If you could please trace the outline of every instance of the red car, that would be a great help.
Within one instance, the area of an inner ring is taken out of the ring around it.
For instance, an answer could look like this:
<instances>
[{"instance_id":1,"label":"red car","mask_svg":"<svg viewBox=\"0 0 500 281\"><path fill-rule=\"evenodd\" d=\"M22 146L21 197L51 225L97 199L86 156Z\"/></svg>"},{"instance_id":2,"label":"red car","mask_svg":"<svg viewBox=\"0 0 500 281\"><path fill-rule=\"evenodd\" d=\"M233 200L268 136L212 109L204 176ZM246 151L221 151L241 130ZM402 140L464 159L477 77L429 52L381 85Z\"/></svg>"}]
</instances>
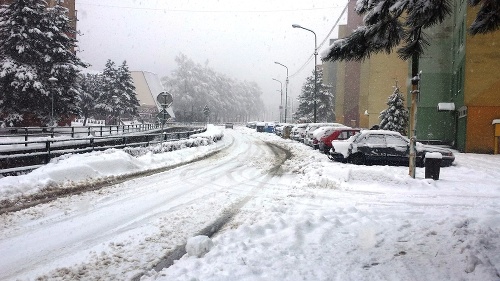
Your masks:
<instances>
[{"instance_id":1,"label":"red car","mask_svg":"<svg viewBox=\"0 0 500 281\"><path fill-rule=\"evenodd\" d=\"M318 144L319 144L319 150L323 153L328 154L329 150L332 148L332 144L331 144L333 140L345 140L359 132L360 132L360 129L354 129L349 127L345 127L343 128L337 128L339 129L334 131L330 134L322 137L321 138Z\"/></svg>"}]
</instances>

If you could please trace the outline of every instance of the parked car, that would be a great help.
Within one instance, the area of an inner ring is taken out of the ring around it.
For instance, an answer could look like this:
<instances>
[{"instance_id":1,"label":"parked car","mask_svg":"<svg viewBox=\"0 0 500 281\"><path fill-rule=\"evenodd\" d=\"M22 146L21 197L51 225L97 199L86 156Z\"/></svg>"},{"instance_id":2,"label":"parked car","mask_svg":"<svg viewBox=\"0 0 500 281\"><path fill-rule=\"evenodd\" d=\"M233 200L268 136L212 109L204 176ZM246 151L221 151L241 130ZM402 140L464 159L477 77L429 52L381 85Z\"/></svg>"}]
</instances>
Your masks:
<instances>
[{"instance_id":1,"label":"parked car","mask_svg":"<svg viewBox=\"0 0 500 281\"><path fill-rule=\"evenodd\" d=\"M354 129L350 127L333 127L333 130L326 131L324 135L322 136L318 142L318 147L321 153L329 154L328 153L332 147L332 141L335 140L346 140L351 137L360 132L360 129Z\"/></svg>"},{"instance_id":2,"label":"parked car","mask_svg":"<svg viewBox=\"0 0 500 281\"><path fill-rule=\"evenodd\" d=\"M265 132L265 127L266 123L262 122L258 122L256 123L256 127L255 127L257 132Z\"/></svg>"},{"instance_id":3,"label":"parked car","mask_svg":"<svg viewBox=\"0 0 500 281\"><path fill-rule=\"evenodd\" d=\"M319 140L326 135L328 135L332 133L335 129L335 128L339 128L341 127L326 126L324 127L320 127L313 131L312 136L312 141L311 139L310 144L313 148L314 149L318 149L319 147Z\"/></svg>"},{"instance_id":4,"label":"parked car","mask_svg":"<svg viewBox=\"0 0 500 281\"><path fill-rule=\"evenodd\" d=\"M288 125L285 123L279 123L275 125L274 129L274 133L279 136L282 136L282 131L285 125Z\"/></svg>"},{"instance_id":5,"label":"parked car","mask_svg":"<svg viewBox=\"0 0 500 281\"><path fill-rule=\"evenodd\" d=\"M329 153L329 158L336 161L349 162L355 164L380 164L409 165L409 139L397 132L382 130L366 130L359 133L346 140L336 140L332 141L332 147ZM441 167L450 166L454 162L455 158L451 150L435 146L421 144L417 142L416 149L416 162L417 166L423 167L425 162L425 154L428 152L439 152L442 156Z\"/></svg>"},{"instance_id":6,"label":"parked car","mask_svg":"<svg viewBox=\"0 0 500 281\"><path fill-rule=\"evenodd\" d=\"M248 128L255 129L256 127L257 122L253 121L249 122L246 124L247 129Z\"/></svg>"},{"instance_id":7,"label":"parked car","mask_svg":"<svg viewBox=\"0 0 500 281\"><path fill-rule=\"evenodd\" d=\"M225 128L228 128L233 129L234 128L234 124L232 123L225 123Z\"/></svg>"},{"instance_id":8,"label":"parked car","mask_svg":"<svg viewBox=\"0 0 500 281\"><path fill-rule=\"evenodd\" d=\"M303 141L305 134L305 130L308 125L308 123L300 123L302 124L298 124L292 129L291 136L292 139L300 142L304 142Z\"/></svg>"},{"instance_id":9,"label":"parked car","mask_svg":"<svg viewBox=\"0 0 500 281\"><path fill-rule=\"evenodd\" d=\"M264 127L265 132L270 133L274 133L275 123L270 122L265 124L265 129Z\"/></svg>"},{"instance_id":10,"label":"parked car","mask_svg":"<svg viewBox=\"0 0 500 281\"><path fill-rule=\"evenodd\" d=\"M313 144L314 138L313 134L315 130L321 127L325 127L329 126L330 127L345 127L345 125L338 123L310 123L306 129L305 132L304 141L302 142L307 145L313 147Z\"/></svg>"}]
</instances>

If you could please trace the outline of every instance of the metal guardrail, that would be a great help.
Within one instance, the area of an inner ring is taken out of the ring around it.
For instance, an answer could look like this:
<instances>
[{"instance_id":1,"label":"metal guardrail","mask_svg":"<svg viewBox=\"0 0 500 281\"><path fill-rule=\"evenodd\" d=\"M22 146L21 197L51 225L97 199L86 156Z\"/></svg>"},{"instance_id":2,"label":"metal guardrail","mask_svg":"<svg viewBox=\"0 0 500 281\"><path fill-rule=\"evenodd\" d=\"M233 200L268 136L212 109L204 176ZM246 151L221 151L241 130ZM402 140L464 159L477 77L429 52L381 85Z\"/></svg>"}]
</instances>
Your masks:
<instances>
[{"instance_id":1,"label":"metal guardrail","mask_svg":"<svg viewBox=\"0 0 500 281\"><path fill-rule=\"evenodd\" d=\"M5 138L20 137L22 136L26 142L35 137L49 137L53 138L56 136L69 136L72 138L86 136L106 136L137 132L144 132L159 129L161 125L155 124L135 124L133 125L116 125L94 126L83 126L61 127L14 127L0 128L0 139Z\"/></svg>"},{"instance_id":2,"label":"metal guardrail","mask_svg":"<svg viewBox=\"0 0 500 281\"><path fill-rule=\"evenodd\" d=\"M81 138L69 138L65 139L57 138L47 138L43 140L0 142L0 174L5 175L14 175L26 171L32 170L48 163L52 158L69 153L82 153L94 151L105 150L111 148L117 148L147 146L156 144L161 142L185 139L194 134L202 132L206 130L205 128L197 128L190 130L186 130L186 128L167 128L161 136L161 132L147 133L133 133L120 135L96 136L91 135ZM11 147L6 149L9 145Z\"/></svg>"}]
</instances>

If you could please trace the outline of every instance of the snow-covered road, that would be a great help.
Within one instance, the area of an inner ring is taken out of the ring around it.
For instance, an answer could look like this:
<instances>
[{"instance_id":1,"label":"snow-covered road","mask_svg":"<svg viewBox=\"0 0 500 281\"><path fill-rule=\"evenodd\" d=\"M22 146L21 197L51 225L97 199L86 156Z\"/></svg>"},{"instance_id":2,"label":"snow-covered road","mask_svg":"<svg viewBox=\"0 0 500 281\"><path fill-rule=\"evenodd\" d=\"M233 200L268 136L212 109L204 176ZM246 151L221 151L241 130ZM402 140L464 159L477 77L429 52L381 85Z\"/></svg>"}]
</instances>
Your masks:
<instances>
[{"instance_id":1,"label":"snow-covered road","mask_svg":"<svg viewBox=\"0 0 500 281\"><path fill-rule=\"evenodd\" d=\"M105 279L128 279L152 267L165 253L179 245L185 244L187 238L196 234L225 213L239 211L234 209L243 200L247 200L268 185L278 184L279 177L274 177L275 169L287 158L284 151L249 136L226 134L224 141L230 143L228 147L212 157L162 173L129 181L94 192L62 199L2 217L3 225L0 232L0 280L7 280L27 277L31 279L42 276L50 279L60 276L74 275L91 279L98 277ZM134 259L128 258L133 253Z\"/></svg>"}]
</instances>

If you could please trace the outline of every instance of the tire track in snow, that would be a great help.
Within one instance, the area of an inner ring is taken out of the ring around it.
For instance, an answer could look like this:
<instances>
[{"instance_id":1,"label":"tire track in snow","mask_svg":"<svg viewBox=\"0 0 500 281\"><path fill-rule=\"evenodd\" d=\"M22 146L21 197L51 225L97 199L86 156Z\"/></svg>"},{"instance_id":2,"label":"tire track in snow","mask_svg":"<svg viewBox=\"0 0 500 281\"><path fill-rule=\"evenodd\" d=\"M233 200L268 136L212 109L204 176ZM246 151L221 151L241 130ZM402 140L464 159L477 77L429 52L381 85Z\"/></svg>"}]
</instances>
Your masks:
<instances>
[{"instance_id":1,"label":"tire track in snow","mask_svg":"<svg viewBox=\"0 0 500 281\"><path fill-rule=\"evenodd\" d=\"M221 229L234 218L233 217L238 214L242 207L250 201L260 189L264 188L269 180L274 177L278 177L282 175L281 167L285 161L289 159L292 155L290 151L271 143L265 142L266 146L273 152L275 157L280 160L270 169L268 173L257 178L263 178L262 179L257 186L252 189L249 194L239 201L234 203L226 208L222 213L222 215L209 225L198 232L195 236L200 235L204 235L212 238ZM153 269L158 272L165 268L167 268L173 264L177 260L186 254L185 248L186 244L183 244L168 252L157 264L153 266ZM144 274L144 272L131 279L135 281L139 281Z\"/></svg>"}]
</instances>

